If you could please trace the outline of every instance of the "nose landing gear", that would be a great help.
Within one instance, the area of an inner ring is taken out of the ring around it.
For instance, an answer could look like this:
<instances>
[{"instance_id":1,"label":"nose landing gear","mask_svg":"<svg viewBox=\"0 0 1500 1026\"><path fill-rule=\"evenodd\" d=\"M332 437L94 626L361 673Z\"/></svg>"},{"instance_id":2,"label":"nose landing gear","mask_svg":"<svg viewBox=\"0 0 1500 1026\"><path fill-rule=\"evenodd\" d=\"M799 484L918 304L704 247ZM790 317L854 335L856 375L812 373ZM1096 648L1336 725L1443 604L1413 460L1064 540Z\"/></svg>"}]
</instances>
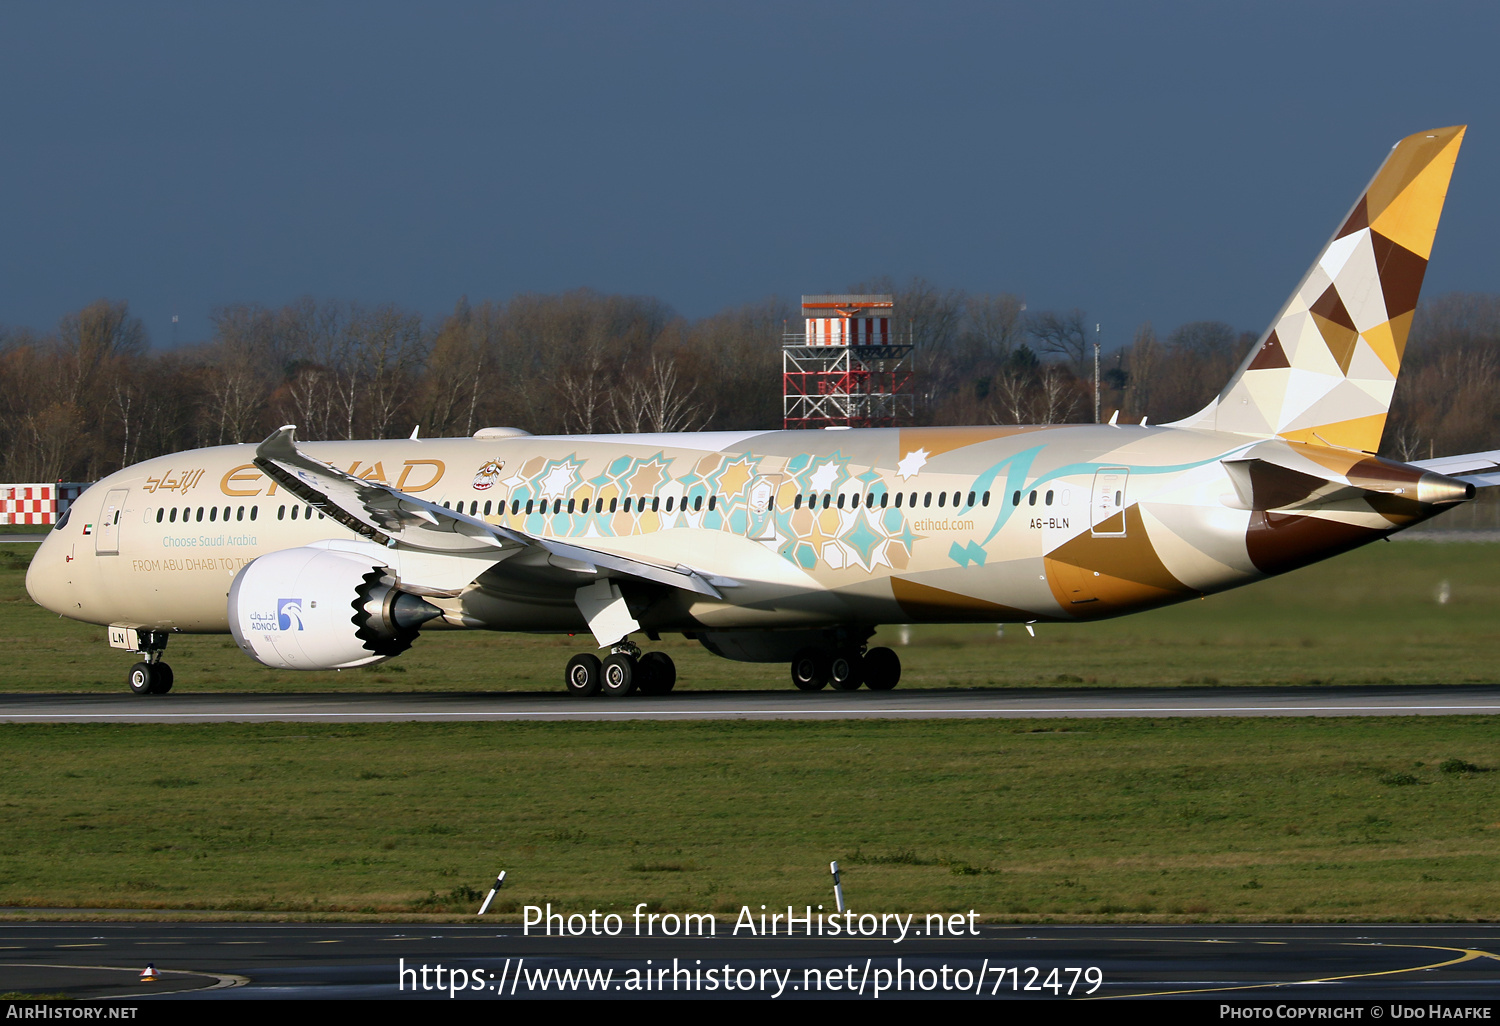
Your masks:
<instances>
[{"instance_id":1,"label":"nose landing gear","mask_svg":"<svg viewBox=\"0 0 1500 1026\"><path fill-rule=\"evenodd\" d=\"M140 695L169 693L173 684L174 676L171 667L163 662L152 663L143 661L137 663L131 668L128 678L129 687L134 694Z\"/></svg>"},{"instance_id":2,"label":"nose landing gear","mask_svg":"<svg viewBox=\"0 0 1500 1026\"><path fill-rule=\"evenodd\" d=\"M112 646L130 649L140 654L144 658L132 666L127 678L128 687L135 695L166 694L171 690L174 680L172 668L161 659L169 636L166 631L139 629L121 629L110 627L110 641Z\"/></svg>"}]
</instances>

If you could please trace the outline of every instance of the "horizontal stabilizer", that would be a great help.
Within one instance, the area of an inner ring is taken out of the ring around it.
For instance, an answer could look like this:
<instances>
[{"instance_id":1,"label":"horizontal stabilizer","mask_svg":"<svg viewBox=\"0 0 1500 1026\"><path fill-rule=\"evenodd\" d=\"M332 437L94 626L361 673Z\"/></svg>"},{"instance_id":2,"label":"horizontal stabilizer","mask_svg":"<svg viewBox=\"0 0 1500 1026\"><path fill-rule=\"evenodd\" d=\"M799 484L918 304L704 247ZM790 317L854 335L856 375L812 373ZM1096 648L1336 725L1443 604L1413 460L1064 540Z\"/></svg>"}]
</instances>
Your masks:
<instances>
[{"instance_id":1,"label":"horizontal stabilizer","mask_svg":"<svg viewBox=\"0 0 1500 1026\"><path fill-rule=\"evenodd\" d=\"M1391 501L1430 505L1449 505L1473 498L1475 485L1471 482L1433 471L1420 464L1406 466L1381 462L1381 473L1358 474L1353 481L1310 474L1258 458L1223 460L1223 465L1235 488L1238 508L1256 511L1320 509L1355 500L1364 500L1379 509L1391 508Z\"/></svg>"},{"instance_id":2,"label":"horizontal stabilizer","mask_svg":"<svg viewBox=\"0 0 1500 1026\"><path fill-rule=\"evenodd\" d=\"M1260 459L1252 458L1222 461L1235 488L1241 508L1258 511L1294 508L1308 508L1361 496L1367 491L1347 483L1314 476Z\"/></svg>"},{"instance_id":3,"label":"horizontal stabilizer","mask_svg":"<svg viewBox=\"0 0 1500 1026\"><path fill-rule=\"evenodd\" d=\"M1500 450L1492 450L1484 452L1464 454L1412 462L1411 465L1481 487L1492 487L1500 485Z\"/></svg>"}]
</instances>

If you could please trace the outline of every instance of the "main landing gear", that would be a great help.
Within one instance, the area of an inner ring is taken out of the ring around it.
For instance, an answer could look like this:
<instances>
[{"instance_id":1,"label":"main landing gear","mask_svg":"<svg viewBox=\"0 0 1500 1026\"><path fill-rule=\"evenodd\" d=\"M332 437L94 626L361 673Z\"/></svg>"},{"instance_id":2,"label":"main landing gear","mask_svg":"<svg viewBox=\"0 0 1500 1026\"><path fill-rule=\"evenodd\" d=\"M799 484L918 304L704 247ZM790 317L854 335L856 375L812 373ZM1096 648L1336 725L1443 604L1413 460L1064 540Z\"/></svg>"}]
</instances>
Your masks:
<instances>
[{"instance_id":1,"label":"main landing gear","mask_svg":"<svg viewBox=\"0 0 1500 1026\"><path fill-rule=\"evenodd\" d=\"M609 656L602 661L592 653L579 653L569 661L565 674L565 687L570 694L580 697L590 697L601 693L611 697L624 697L632 694L661 695L669 693L675 685L676 677L675 665L669 656L659 651L644 653L631 641L614 646Z\"/></svg>"},{"instance_id":2,"label":"main landing gear","mask_svg":"<svg viewBox=\"0 0 1500 1026\"><path fill-rule=\"evenodd\" d=\"M880 647L860 653L858 649L835 650L814 648L803 649L791 662L791 680L799 690L811 692L820 690L830 684L837 690L854 691L862 685L873 691L889 691L897 686L902 672L899 657L891 649Z\"/></svg>"}]
</instances>

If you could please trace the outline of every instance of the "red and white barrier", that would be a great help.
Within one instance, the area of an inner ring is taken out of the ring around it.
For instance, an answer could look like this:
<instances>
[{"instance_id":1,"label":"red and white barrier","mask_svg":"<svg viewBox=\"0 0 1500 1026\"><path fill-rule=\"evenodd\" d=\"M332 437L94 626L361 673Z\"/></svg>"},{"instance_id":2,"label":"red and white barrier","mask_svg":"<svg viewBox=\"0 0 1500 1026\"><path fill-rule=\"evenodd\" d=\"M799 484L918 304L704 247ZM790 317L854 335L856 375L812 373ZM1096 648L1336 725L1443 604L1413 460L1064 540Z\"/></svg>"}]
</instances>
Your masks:
<instances>
[{"instance_id":1,"label":"red and white barrier","mask_svg":"<svg viewBox=\"0 0 1500 1026\"><path fill-rule=\"evenodd\" d=\"M16 484L12 485L0 485L0 524L54 524L57 514L57 486L53 484Z\"/></svg>"}]
</instances>

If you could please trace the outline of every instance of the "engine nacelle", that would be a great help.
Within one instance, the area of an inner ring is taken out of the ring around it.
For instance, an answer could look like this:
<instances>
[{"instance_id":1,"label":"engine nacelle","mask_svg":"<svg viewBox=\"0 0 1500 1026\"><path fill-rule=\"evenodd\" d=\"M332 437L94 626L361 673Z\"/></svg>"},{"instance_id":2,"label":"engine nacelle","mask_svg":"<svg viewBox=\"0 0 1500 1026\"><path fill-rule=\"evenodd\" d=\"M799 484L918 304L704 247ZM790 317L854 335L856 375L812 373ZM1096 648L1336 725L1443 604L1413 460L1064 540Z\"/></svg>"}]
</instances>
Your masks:
<instances>
[{"instance_id":1,"label":"engine nacelle","mask_svg":"<svg viewBox=\"0 0 1500 1026\"><path fill-rule=\"evenodd\" d=\"M239 571L229 589L228 618L235 641L246 654L268 666L284 669L319 670L352 668L376 663L405 651L417 636L420 625L441 614L441 610L415 595L397 590L387 570L370 557L348 552L303 546L260 556Z\"/></svg>"}]
</instances>

